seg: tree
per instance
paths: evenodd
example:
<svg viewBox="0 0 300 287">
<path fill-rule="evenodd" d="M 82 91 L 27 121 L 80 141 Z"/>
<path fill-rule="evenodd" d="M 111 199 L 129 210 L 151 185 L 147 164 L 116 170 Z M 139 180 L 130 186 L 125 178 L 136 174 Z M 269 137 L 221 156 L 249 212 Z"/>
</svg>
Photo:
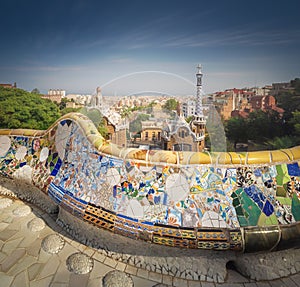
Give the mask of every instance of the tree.
<svg viewBox="0 0 300 287">
<path fill-rule="evenodd" d="M 36 88 L 35 88 L 30 92 L 33 94 L 40 94 L 40 91 Z"/>
<path fill-rule="evenodd" d="M 66 98 L 62 98 L 61 101 L 58 106 L 59 106 L 59 109 L 62 110 L 66 108 L 67 101 L 68 102 L 70 101 Z"/>
<path fill-rule="evenodd" d="M 247 142 L 248 140 L 248 134 L 247 129 L 248 131 L 247 123 L 245 119 L 241 118 L 234 117 L 234 118 L 229 119 L 226 124 L 225 129 L 227 138 L 234 143 L 234 148 L 236 148 L 236 144 L 240 142 Z"/>
<path fill-rule="evenodd" d="M 136 133 L 141 131 L 142 129 L 142 121 L 144 121 L 149 120 L 150 116 L 146 114 L 138 114 L 138 117 L 137 115 L 136 119 L 129 123 L 129 130 L 130 132 L 134 132 Z"/>
<path fill-rule="evenodd" d="M 274 139 L 266 141 L 266 145 L 272 149 L 280 149 L 289 148 L 295 146 L 296 142 L 295 141 L 295 137 L 289 136 L 284 136 L 282 137 L 275 137 Z"/>
<path fill-rule="evenodd" d="M 80 113 L 81 113 L 87 116 L 94 124 L 97 128 L 100 125 L 103 119 L 103 117 L 101 113 L 98 109 L 92 108 L 93 109 L 88 109 L 84 107 L 85 108 L 80 109 Z"/>
<path fill-rule="evenodd" d="M 292 81 L 290 82 L 292 87 L 295 89 L 295 93 L 299 95 L 300 93 L 300 78 L 295 78 L 294 80 L 290 80 Z"/>
<path fill-rule="evenodd" d="M 42 129 L 40 130 L 46 129 L 55 121 L 60 117 L 59 111 L 56 105 L 49 100 L 43 99 L 39 95 L 25 91 L 21 89 L 9 89 L 0 87 L 0 128 L 19 128 Z"/>
<path fill-rule="evenodd" d="M 163 104 L 163 108 L 169 111 L 172 111 L 177 109 L 178 101 L 177 101 L 174 99 L 168 99 L 164 105 Z"/>
<path fill-rule="evenodd" d="M 74 108 L 68 107 L 70 108 L 65 108 L 60 111 L 60 112 L 62 116 L 68 113 L 75 112 L 79 112 L 81 108 Z"/>
<path fill-rule="evenodd" d="M 109 135 L 107 127 L 105 126 L 103 121 L 101 121 L 101 122 L 98 127 L 99 128 L 97 128 L 99 132 L 103 137 L 103 138 L 108 139 L 108 133 Z"/>
</svg>

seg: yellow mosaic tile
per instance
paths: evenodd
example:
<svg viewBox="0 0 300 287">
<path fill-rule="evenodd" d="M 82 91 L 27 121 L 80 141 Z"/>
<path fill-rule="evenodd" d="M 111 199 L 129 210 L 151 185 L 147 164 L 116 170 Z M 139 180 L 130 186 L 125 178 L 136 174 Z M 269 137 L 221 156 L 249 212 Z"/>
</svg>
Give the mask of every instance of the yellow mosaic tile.
<svg viewBox="0 0 300 287">
<path fill-rule="evenodd" d="M 259 151 L 255 152 L 248 152 L 247 159 L 247 164 L 261 164 L 265 163 L 267 164 L 271 162 L 270 155 L 270 151 Z"/>
</svg>

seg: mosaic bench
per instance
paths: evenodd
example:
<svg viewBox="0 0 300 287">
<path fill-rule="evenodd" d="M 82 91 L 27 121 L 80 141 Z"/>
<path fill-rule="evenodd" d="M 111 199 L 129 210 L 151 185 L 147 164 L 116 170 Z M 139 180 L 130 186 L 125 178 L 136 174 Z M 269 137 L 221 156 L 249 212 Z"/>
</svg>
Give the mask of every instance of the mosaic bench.
<svg viewBox="0 0 300 287">
<path fill-rule="evenodd" d="M 74 216 L 93 225 L 130 238 L 168 246 L 220 250 L 231 250 L 247 252 L 278 250 L 300 246 L 300 146 L 288 149 L 240 153 L 230 152 L 217 153 L 201 152 L 183 152 L 121 148 L 103 139 L 91 121 L 80 113 L 71 113 L 62 117 L 46 131 L 19 129 L 0 129 L 0 175 L 32 184 L 45 194 L 57 205 Z"/>
</svg>

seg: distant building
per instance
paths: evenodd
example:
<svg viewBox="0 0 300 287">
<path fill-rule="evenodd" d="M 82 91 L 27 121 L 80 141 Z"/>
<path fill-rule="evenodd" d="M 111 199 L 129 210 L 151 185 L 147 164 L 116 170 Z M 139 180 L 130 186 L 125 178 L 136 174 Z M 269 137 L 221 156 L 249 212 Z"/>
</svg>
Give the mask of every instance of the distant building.
<svg viewBox="0 0 300 287">
<path fill-rule="evenodd" d="M 239 89 L 233 88 L 235 89 L 228 89 L 224 91 L 213 94 L 213 101 L 215 105 L 217 110 L 220 114 L 221 116 L 224 120 L 228 120 L 231 116 L 232 111 L 237 110 L 242 110 L 248 108 L 248 104 L 251 97 L 255 95 L 255 92 L 250 90 L 244 89 Z"/>
<path fill-rule="evenodd" d="M 282 83 L 273 83 L 272 86 L 272 90 L 270 92 L 271 95 L 278 95 L 279 93 L 288 91 L 293 90 L 293 87 L 292 87 L 290 82 L 284 82 Z"/>
<path fill-rule="evenodd" d="M 195 130 L 192 130 L 191 126 L 187 123 L 183 117 L 179 117 L 178 119 L 165 123 L 162 133 L 162 147 L 164 150 L 185 151 L 202 151 L 204 147 L 204 128 L 201 134 L 197 134 Z M 203 140 L 199 142 L 199 137 L 203 138 Z"/>
<path fill-rule="evenodd" d="M 43 95 L 42 98 L 46 99 L 50 99 L 52 102 L 61 103 L 61 99 L 65 97 L 66 93 L 65 90 L 57 89 L 51 89 L 49 90 L 47 95 Z"/>
<path fill-rule="evenodd" d="M 13 85 L 11 84 L 4 83 L 0 84 L 0 87 L 9 88 L 17 88 L 16 81 Z"/>
<path fill-rule="evenodd" d="M 156 148 L 163 149 L 162 141 L 163 123 L 162 121 L 158 121 L 154 119 L 146 121 L 142 121 L 142 129 L 140 135 L 140 140 L 138 141 L 139 145 L 149 146 L 151 150 L 152 149 Z"/>
<path fill-rule="evenodd" d="M 193 99 L 188 99 L 187 101 L 182 103 L 182 113 L 185 118 L 192 116 L 194 116 L 196 112 L 196 101 Z"/>
<path fill-rule="evenodd" d="M 109 140 L 113 143 L 121 147 L 126 147 L 127 145 L 126 130 L 127 132 L 126 126 L 116 123 L 113 122 L 113 118 L 108 116 L 103 116 L 103 119 L 104 125 L 107 129 L 108 133 L 108 140 Z"/>
<path fill-rule="evenodd" d="M 283 109 L 276 106 L 276 101 L 274 97 L 270 95 L 264 96 L 259 95 L 257 96 L 253 96 L 249 102 L 249 108 L 245 108 L 240 110 L 236 110 L 232 111 L 231 116 L 234 117 L 239 116 L 237 117 L 247 118 L 250 112 L 261 110 L 265 112 L 270 111 L 274 111 L 278 112 L 281 116 L 283 115 L 284 111 Z"/>
</svg>

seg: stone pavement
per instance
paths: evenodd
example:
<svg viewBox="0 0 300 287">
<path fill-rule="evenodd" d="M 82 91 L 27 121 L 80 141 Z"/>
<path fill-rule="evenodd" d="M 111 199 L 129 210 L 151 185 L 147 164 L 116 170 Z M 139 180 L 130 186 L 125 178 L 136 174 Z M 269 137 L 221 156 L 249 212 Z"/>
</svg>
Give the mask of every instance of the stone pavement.
<svg viewBox="0 0 300 287">
<path fill-rule="evenodd" d="M 124 262 L 105 255 L 105 252 L 82 244 L 75 240 L 60 226 L 56 223 L 55 219 L 35 206 L 16 199 L 0 196 L 0 287 L 64 287 L 68 286 L 75 287 L 102 287 L 114 286 L 119 287 L 150 287 L 154 286 L 161 287 L 173 286 L 184 287 L 230 287 L 259 287 L 276 286 L 287 287 L 300 286 L 300 273 L 272 281 L 255 281 L 242 276 L 228 264 L 227 275 L 224 283 L 210 282 L 202 280 L 193 280 L 156 272 L 139 267 L 135 262 Z"/>
</svg>

